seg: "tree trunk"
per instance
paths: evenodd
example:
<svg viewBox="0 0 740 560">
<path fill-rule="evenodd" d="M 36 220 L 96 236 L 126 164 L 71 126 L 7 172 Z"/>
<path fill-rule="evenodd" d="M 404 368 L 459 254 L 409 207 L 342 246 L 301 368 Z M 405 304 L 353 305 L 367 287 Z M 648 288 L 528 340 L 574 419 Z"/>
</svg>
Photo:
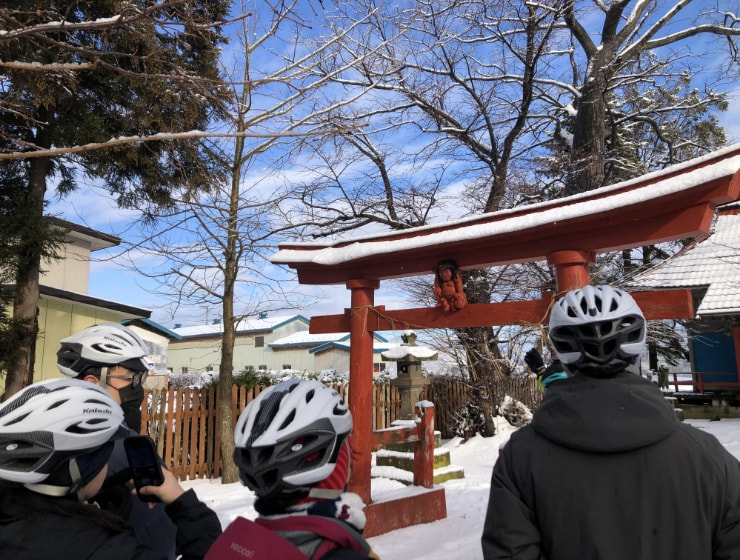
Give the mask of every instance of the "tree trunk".
<svg viewBox="0 0 740 560">
<path fill-rule="evenodd" d="M 38 334 L 38 323 L 37 319 L 38 307 L 41 257 L 40 248 L 34 242 L 26 250 L 27 257 L 22 260 L 16 275 L 13 305 L 13 320 L 19 329 L 20 347 L 17 361 L 8 370 L 5 381 L 5 390 L 0 401 L 5 401 L 24 387 L 33 382 L 35 355 L 35 341 Z M 39 224 L 43 218 L 46 178 L 49 166 L 49 158 L 31 158 L 29 165 L 29 200 Z M 21 242 L 38 237 L 21 231 L 19 235 Z M 43 147 L 47 147 L 43 142 L 43 133 L 37 143 Z M 27 224 L 28 230 L 36 228 L 36 224 Z"/>
<path fill-rule="evenodd" d="M 221 360 L 219 372 L 220 398 L 219 408 L 221 427 L 221 439 L 220 443 L 222 456 L 222 484 L 238 482 L 238 469 L 232 459 L 235 446 L 233 437 L 234 423 L 231 398 L 233 382 L 233 361 L 236 328 L 234 313 L 234 288 L 238 267 L 235 250 L 235 242 L 236 228 L 229 228 L 227 247 L 225 251 L 224 268 L 224 290 L 222 302 L 224 333 L 222 341 Z"/>
<path fill-rule="evenodd" d="M 571 170 L 565 194 L 570 195 L 589 191 L 601 187 L 604 179 L 605 151 L 605 131 L 606 103 L 604 98 L 605 92 L 605 80 L 601 74 L 596 71 L 596 76 L 584 86 L 575 119 L 571 160 Z"/>
<path fill-rule="evenodd" d="M 494 362 L 501 357 L 497 342 L 494 336 L 492 326 L 457 329 L 457 335 L 464 349 L 471 377 L 472 389 L 471 393 L 474 409 L 480 410 L 483 415 L 483 428 L 481 435 L 487 437 L 495 435 L 495 425 L 493 421 L 493 412 L 496 405 L 491 389 L 495 381 L 497 369 Z M 468 303 L 489 303 L 491 298 L 489 282 L 477 278 L 486 278 L 479 270 L 462 271 L 466 295 Z"/>
<path fill-rule="evenodd" d="M 222 341 L 221 363 L 219 367 L 219 420 L 221 429 L 220 434 L 220 444 L 222 463 L 222 484 L 238 482 L 238 470 L 232 458 L 234 451 L 234 422 L 232 404 L 233 370 L 233 353 L 235 334 L 233 311 L 228 319 L 223 316 L 224 334 Z M 224 300 L 224 307 L 227 307 Z"/>
</svg>

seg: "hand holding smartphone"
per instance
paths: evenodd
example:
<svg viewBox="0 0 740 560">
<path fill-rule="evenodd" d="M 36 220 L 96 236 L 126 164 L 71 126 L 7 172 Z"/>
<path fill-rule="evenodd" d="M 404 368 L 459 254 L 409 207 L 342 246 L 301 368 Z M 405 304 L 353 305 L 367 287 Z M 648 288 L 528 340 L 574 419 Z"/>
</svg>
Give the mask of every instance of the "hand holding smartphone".
<svg viewBox="0 0 740 560">
<path fill-rule="evenodd" d="M 139 491 L 141 487 L 148 486 L 159 486 L 163 484 L 164 480 L 162 469 L 161 462 L 151 439 L 146 436 L 131 436 L 124 439 L 124 446 L 137 494 L 142 501 L 149 502 L 156 502 L 160 500 L 155 496 L 142 494 Z"/>
</svg>

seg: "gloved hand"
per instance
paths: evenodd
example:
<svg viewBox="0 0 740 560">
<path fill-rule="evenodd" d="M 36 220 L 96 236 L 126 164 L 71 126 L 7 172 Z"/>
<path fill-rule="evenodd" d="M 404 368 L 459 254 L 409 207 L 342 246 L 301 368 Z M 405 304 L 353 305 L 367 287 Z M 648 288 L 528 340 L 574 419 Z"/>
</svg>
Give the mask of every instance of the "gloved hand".
<svg viewBox="0 0 740 560">
<path fill-rule="evenodd" d="M 543 389 L 545 389 L 552 383 L 558 380 L 567 378 L 568 375 L 559 359 L 556 359 L 539 374 L 538 375 L 538 380 Z"/>
<path fill-rule="evenodd" d="M 545 369 L 544 363 L 542 357 L 536 348 L 532 348 L 524 355 L 524 360 L 528 367 L 539 377 L 540 375 Z"/>
<path fill-rule="evenodd" d="M 549 366 L 545 367 L 543 359 L 536 349 L 532 348 L 525 354 L 524 361 L 528 366 L 537 376 L 538 382 L 544 391 L 551 383 L 558 380 L 567 378 L 567 373 L 559 360 L 555 359 Z"/>
</svg>

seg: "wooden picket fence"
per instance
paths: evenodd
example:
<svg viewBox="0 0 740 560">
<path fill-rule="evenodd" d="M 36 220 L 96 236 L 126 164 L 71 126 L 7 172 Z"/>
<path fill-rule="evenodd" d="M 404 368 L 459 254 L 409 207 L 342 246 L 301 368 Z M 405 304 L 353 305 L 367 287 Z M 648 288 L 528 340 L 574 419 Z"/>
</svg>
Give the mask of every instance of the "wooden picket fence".
<svg viewBox="0 0 740 560">
<path fill-rule="evenodd" d="M 212 478 L 221 476 L 220 435 L 221 428 L 218 419 L 219 386 L 200 389 L 192 388 L 151 390 L 146 392 L 142 407 L 142 434 L 147 434 L 155 441 L 158 452 L 173 473 L 180 479 Z M 470 398 L 468 384 L 459 381 L 447 380 L 433 383 L 425 388 L 420 399 L 435 402 L 437 429 L 447 438 L 455 422 L 455 411 Z M 387 429 L 396 418 L 400 410 L 401 399 L 397 388 L 386 383 L 374 385 L 373 412 L 373 430 Z M 234 425 L 244 407 L 265 388 L 257 387 L 249 389 L 232 386 L 231 396 Z M 333 385 L 334 389 L 348 402 L 348 385 Z"/>
</svg>

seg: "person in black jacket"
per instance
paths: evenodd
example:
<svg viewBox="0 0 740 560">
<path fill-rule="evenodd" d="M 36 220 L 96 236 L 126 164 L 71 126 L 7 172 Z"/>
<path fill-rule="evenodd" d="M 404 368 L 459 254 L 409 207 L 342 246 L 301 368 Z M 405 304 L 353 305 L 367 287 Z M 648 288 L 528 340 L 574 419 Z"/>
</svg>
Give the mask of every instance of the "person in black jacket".
<svg viewBox="0 0 740 560">
<path fill-rule="evenodd" d="M 117 323 L 104 323 L 85 328 L 61 340 L 57 356 L 57 366 L 60 372 L 66 376 L 86 381 L 104 388 L 122 408 L 126 425 L 130 430 L 129 436 L 139 434 L 141 425 L 141 406 L 144 394 L 143 384 L 149 369 L 148 356 L 149 352 L 145 343 L 134 330 Z M 138 541 L 146 550 L 146 560 L 175 560 L 176 528 L 161 503 L 150 506 L 131 494 L 133 487 L 129 481 L 131 477 L 121 438 L 115 442 L 108 464 L 108 475 L 101 491 L 95 498 L 101 509 L 123 517 L 134 528 Z"/>
<path fill-rule="evenodd" d="M 550 385 L 530 424 L 513 433 L 494 466 L 488 506 L 482 537 L 483 559 L 554 560 L 590 559 L 609 560 L 740 560 L 740 464 L 713 436 L 680 422 L 658 388 L 638 375 L 639 358 L 645 346 L 646 328 L 644 316 L 632 297 L 624 291 L 606 286 L 588 286 L 569 292 L 555 304 L 550 317 L 549 336 L 559 358 L 571 376 Z"/>
<path fill-rule="evenodd" d="M 17 560 L 59 559 L 126 560 L 146 558 L 148 552 L 130 525 L 122 518 L 97 507 L 94 499 L 104 483 L 114 442 L 129 432 L 122 429 L 123 413 L 120 407 L 104 389 L 85 381 L 70 379 L 53 379 L 32 384 L 16 394 L 0 406 L 0 557 Z M 177 528 L 176 550 L 184 560 L 202 559 L 211 545 L 222 532 L 218 516 L 198 500 L 192 490 L 186 492 L 171 473 L 163 468 L 164 482 L 161 486 L 147 486 L 141 489 L 142 494 L 153 495 L 166 505 L 165 510 Z"/>
<path fill-rule="evenodd" d="M 230 524 L 208 554 L 205 560 L 227 560 L 247 557 L 253 560 L 359 560 L 378 559 L 361 533 L 365 525 L 364 504 L 357 494 L 346 492 L 349 475 L 351 452 L 349 437 L 353 424 L 351 413 L 337 392 L 315 380 L 290 379 L 264 390 L 244 408 L 238 419 L 234 434 L 235 446 L 234 461 L 239 469 L 240 481 L 256 493 L 255 508 L 260 516 L 254 521 L 240 517 Z"/>
</svg>

